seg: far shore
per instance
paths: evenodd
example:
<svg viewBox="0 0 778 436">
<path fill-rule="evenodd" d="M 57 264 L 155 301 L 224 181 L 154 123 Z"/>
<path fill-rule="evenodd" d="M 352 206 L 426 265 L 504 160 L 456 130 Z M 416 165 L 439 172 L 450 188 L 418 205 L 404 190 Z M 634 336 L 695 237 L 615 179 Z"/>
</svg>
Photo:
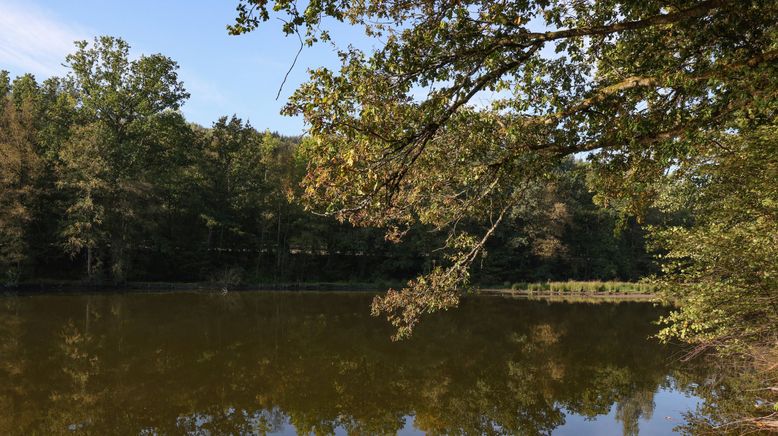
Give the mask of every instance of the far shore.
<svg viewBox="0 0 778 436">
<path fill-rule="evenodd" d="M 390 285 L 385 282 L 302 282 L 235 284 L 230 284 L 207 282 L 128 282 L 123 284 L 95 283 L 72 281 L 48 281 L 23 283 L 10 286 L 0 285 L 0 294 L 20 294 L 24 295 L 47 294 L 116 293 L 143 293 L 194 292 L 240 292 L 263 291 L 316 292 L 383 292 L 390 288 L 399 288 L 403 283 L 394 283 Z M 467 295 L 488 296 L 495 296 L 551 300 L 578 301 L 586 300 L 609 301 L 646 301 L 659 299 L 656 294 L 647 292 L 577 291 L 563 290 L 559 291 L 518 289 L 490 287 L 477 288 Z"/>
<path fill-rule="evenodd" d="M 377 283 L 318 282 L 312 283 L 299 282 L 277 283 L 229 284 L 208 282 L 128 282 L 120 284 L 82 282 L 76 281 L 63 281 L 61 282 L 49 282 L 21 283 L 10 286 L 0 285 L 0 292 L 30 294 L 63 293 L 104 292 L 133 293 L 192 291 L 216 292 L 233 291 L 374 291 L 380 291 L 388 289 Z"/>
<path fill-rule="evenodd" d="M 597 299 L 606 300 L 610 299 L 619 300 L 658 300 L 658 295 L 650 293 L 631 293 L 617 292 L 613 293 L 603 292 L 575 292 L 565 291 L 561 292 L 545 291 L 541 291 L 517 290 L 505 288 L 490 288 L 486 289 L 481 289 L 476 293 L 479 295 L 486 295 L 505 296 L 529 298 L 554 299 L 576 300 L 583 299 Z"/>
</svg>

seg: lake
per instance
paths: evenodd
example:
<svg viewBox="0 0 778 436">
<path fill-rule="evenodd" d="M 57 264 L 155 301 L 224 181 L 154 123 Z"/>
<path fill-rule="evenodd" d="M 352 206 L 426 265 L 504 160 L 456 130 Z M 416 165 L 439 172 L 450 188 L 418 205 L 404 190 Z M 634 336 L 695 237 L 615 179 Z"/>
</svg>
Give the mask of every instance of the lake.
<svg viewBox="0 0 778 436">
<path fill-rule="evenodd" d="M 222 295 L 215 293 L 185 293 L 4 296 L 0 298 L 0 434 L 9 434 L 351 434 L 557 434 L 562 435 L 667 434 L 684 421 L 683 413 L 700 403 L 690 392 L 707 376 L 703 368 L 679 362 L 679 350 L 660 344 L 650 337 L 658 330 L 653 321 L 668 310 L 645 302 L 598 303 L 564 303 L 500 297 L 467 297 L 458 309 L 425 318 L 409 341 L 391 342 L 389 323 L 368 313 L 372 295 L 363 293 L 232 292 Z"/>
</svg>

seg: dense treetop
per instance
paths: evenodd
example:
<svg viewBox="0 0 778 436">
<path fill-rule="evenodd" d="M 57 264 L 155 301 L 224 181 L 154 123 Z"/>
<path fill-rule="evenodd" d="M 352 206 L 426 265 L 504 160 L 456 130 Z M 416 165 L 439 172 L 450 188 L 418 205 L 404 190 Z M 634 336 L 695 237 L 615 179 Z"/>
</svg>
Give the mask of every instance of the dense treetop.
<svg viewBox="0 0 778 436">
<path fill-rule="evenodd" d="M 327 16 L 360 25 L 383 43 L 371 54 L 351 48 L 341 51 L 341 70 L 317 69 L 290 99 L 285 112 L 304 115 L 311 134 L 324 144 L 311 152 L 319 170 L 307 180 L 310 197 L 355 222 L 378 223 L 407 222 L 419 218 L 439 224 L 455 221 L 461 211 L 483 210 L 482 205 L 509 203 L 529 171 L 550 157 L 584 151 L 598 150 L 598 160 L 634 177 L 651 176 L 690 151 L 692 141 L 713 127 L 732 123 L 742 111 L 762 109 L 773 100 L 775 84 L 775 20 L 777 13 L 774 1 L 713 1 L 661 2 L 471 1 L 365 2 L 333 1 L 311 2 L 301 11 L 295 2 L 274 1 L 273 9 L 289 16 L 286 32 L 305 31 L 311 43 L 328 35 L 321 29 Z M 269 1 L 242 1 L 233 33 L 250 30 L 268 17 Z M 473 100 L 483 91 L 496 91 L 491 107 L 476 108 Z"/>
</svg>

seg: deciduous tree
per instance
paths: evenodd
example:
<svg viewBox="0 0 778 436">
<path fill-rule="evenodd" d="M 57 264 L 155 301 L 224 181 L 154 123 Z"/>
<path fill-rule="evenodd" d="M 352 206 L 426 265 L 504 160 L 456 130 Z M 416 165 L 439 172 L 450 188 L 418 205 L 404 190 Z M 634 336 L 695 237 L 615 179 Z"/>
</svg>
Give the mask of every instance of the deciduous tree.
<svg viewBox="0 0 778 436">
<path fill-rule="evenodd" d="M 152 195 L 155 175 L 152 163 L 159 148 L 153 145 L 155 136 L 150 135 L 145 125 L 168 111 L 176 111 L 188 96 L 177 76 L 177 63 L 159 53 L 129 60 L 129 45 L 119 38 L 100 37 L 91 45 L 85 41 L 76 42 L 77 51 L 66 58 L 71 71 L 69 76 L 78 97 L 79 115 L 72 134 L 61 153 L 63 176 L 59 186 L 69 191 L 72 200 L 67 210 L 67 222 L 64 232 L 66 246 L 75 254 L 87 250 L 87 271 L 93 276 L 97 253 L 108 262 L 111 279 L 124 282 L 129 270 L 129 250 L 138 231 L 137 225 L 144 222 L 140 214 L 147 209 L 142 206 Z"/>
<path fill-rule="evenodd" d="M 681 161 L 695 156 L 724 130 L 749 130 L 773 123 L 778 72 L 778 3 L 769 0 L 597 1 L 529 0 L 522 1 L 466 0 L 356 1 L 328 0 L 309 2 L 303 10 L 290 0 L 240 0 L 232 34 L 250 31 L 274 14 L 281 15 L 286 33 L 304 35 L 306 44 L 329 39 L 327 21 L 338 20 L 361 27 L 382 43 L 368 53 L 352 47 L 340 51 L 341 69 L 318 68 L 291 97 L 283 112 L 303 116 L 317 145 L 310 149 L 306 192 L 309 205 L 356 224 L 389 226 L 391 236 L 410 225 L 424 223 L 452 231 L 448 246 L 453 250 L 448 264 L 374 301 L 374 311 L 388 314 L 401 335 L 409 332 L 422 314 L 456 305 L 469 276 L 468 268 L 508 212 L 523 201 L 528 186 L 543 181 L 563 156 L 589 151 L 598 169 L 594 185 L 603 204 L 619 204 L 624 211 L 640 216 L 656 199 L 655 181 Z M 491 227 L 477 236 L 455 231 L 463 215 L 490 221 Z M 490 105 L 474 104 L 491 96 Z"/>
</svg>

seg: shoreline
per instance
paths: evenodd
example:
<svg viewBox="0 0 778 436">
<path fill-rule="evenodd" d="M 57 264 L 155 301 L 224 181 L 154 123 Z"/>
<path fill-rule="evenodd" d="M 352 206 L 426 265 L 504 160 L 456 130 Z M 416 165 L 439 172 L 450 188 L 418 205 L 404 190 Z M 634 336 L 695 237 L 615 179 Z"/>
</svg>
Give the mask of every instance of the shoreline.
<svg viewBox="0 0 778 436">
<path fill-rule="evenodd" d="M 546 291 L 542 292 L 522 290 L 502 289 L 483 289 L 475 293 L 479 296 L 509 298 L 533 300 L 540 301 L 574 303 L 624 303 L 635 302 L 663 304 L 657 294 L 639 293 L 615 293 L 599 292 L 595 293 L 589 292 L 552 292 Z"/>
<path fill-rule="evenodd" d="M 510 296 L 515 297 L 526 297 L 530 298 L 534 297 L 555 298 L 598 298 L 603 299 L 607 298 L 620 299 L 626 299 L 653 300 L 659 298 L 657 294 L 647 293 L 640 293 L 618 292 L 611 293 L 607 292 L 586 292 L 564 291 L 560 292 L 548 291 L 540 291 L 518 290 L 503 288 L 485 288 L 476 292 L 480 295 Z"/>
<path fill-rule="evenodd" d="M 344 283 L 332 282 L 310 283 L 261 283 L 234 285 L 204 282 L 129 282 L 122 284 L 103 284 L 72 282 L 43 282 L 39 283 L 22 283 L 12 286 L 0 286 L 0 293 L 12 293 L 28 295 L 41 294 L 75 294 L 87 292 L 126 293 L 161 293 L 194 291 L 219 292 L 225 289 L 230 292 L 270 291 L 325 291 L 372 292 L 386 290 L 377 283 Z"/>
<path fill-rule="evenodd" d="M 375 293 L 384 292 L 390 287 L 383 283 L 348 283 L 338 282 L 288 283 L 263 283 L 232 285 L 204 282 L 128 282 L 124 284 L 102 284 L 75 282 L 41 282 L 37 283 L 23 283 L 13 286 L 0 286 L 0 295 L 39 295 L 56 294 L 60 295 L 94 293 L 117 293 L 122 294 L 145 293 L 208 292 L 330 292 L 334 293 L 353 292 Z M 519 290 L 507 288 L 478 288 L 464 296 L 488 296 L 567 301 L 658 301 L 658 295 L 650 293 L 558 291 L 549 291 Z"/>
</svg>

